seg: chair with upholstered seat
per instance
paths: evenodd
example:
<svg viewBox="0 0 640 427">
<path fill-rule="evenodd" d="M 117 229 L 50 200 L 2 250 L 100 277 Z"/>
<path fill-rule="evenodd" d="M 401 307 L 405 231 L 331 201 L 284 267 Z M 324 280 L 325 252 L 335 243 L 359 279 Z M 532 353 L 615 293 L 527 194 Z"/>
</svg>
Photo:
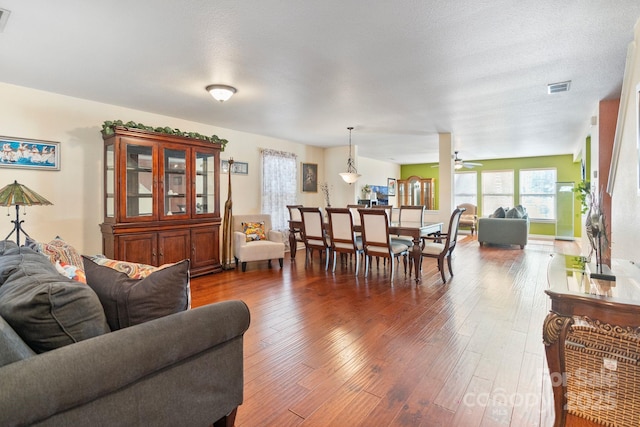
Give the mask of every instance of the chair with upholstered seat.
<svg viewBox="0 0 640 427">
<path fill-rule="evenodd" d="M 356 263 L 355 274 L 358 274 L 360 262 L 360 258 L 363 253 L 362 240 L 356 237 L 353 227 L 353 219 L 349 208 L 327 208 L 326 211 L 328 215 L 329 227 L 329 233 L 331 245 L 331 250 L 333 253 L 333 271 L 335 271 L 337 260 L 337 254 L 348 254 L 356 256 Z"/>
<path fill-rule="evenodd" d="M 405 244 L 397 242 L 393 242 L 389 234 L 389 220 L 385 209 L 369 209 L 360 209 L 359 211 L 361 218 L 363 247 L 365 255 L 365 276 L 369 271 L 370 260 L 372 256 L 390 259 L 391 280 L 392 282 L 395 274 L 395 265 L 394 260 L 400 256 L 404 256 L 404 265 L 406 274 L 407 260 L 409 253 L 409 246 Z"/>
<path fill-rule="evenodd" d="M 289 216 L 291 221 L 297 221 L 302 222 L 301 214 L 299 208 L 303 207 L 303 205 L 286 205 L 289 212 Z M 304 241 L 302 236 L 302 232 L 301 227 L 292 227 L 294 236 L 293 242 L 299 242 L 303 243 Z"/>
<path fill-rule="evenodd" d="M 321 261 L 323 252 L 325 256 L 325 269 L 328 269 L 330 244 L 324 231 L 324 222 L 321 210 L 317 207 L 299 208 L 302 220 L 302 235 L 306 249 L 305 266 L 307 266 L 312 259 L 314 249 L 320 251 Z"/>
<path fill-rule="evenodd" d="M 453 276 L 452 266 L 451 262 L 452 254 L 456 246 L 460 217 L 464 209 L 456 208 L 453 212 L 451 216 L 447 233 L 441 233 L 436 236 L 427 236 L 422 251 L 422 258 L 426 257 L 431 258 L 436 258 L 443 282 L 446 283 L 444 267 L 444 260 L 446 257 L 450 275 Z"/>
<path fill-rule="evenodd" d="M 460 227 L 470 227 L 472 237 L 476 231 L 478 218 L 477 217 L 477 209 L 476 205 L 468 203 L 464 203 L 459 205 L 458 204 L 458 208 L 462 208 L 466 211 L 461 215 L 460 222 Z"/>
<path fill-rule="evenodd" d="M 359 209 L 363 209 L 367 207 L 367 205 L 361 204 L 348 204 L 347 207 L 351 213 L 353 221 L 354 226 L 359 226 L 361 225 L 359 212 L 358 211 Z M 356 234 L 359 235 L 359 233 Z"/>
<path fill-rule="evenodd" d="M 256 261 L 267 260 L 270 268 L 272 259 L 278 259 L 280 267 L 282 267 L 285 249 L 282 232 L 271 229 L 271 216 L 267 214 L 258 214 L 254 215 L 233 215 L 234 244 L 234 255 L 236 266 L 240 263 L 242 264 L 242 272 L 246 271 L 247 262 Z"/>
<path fill-rule="evenodd" d="M 399 221 L 402 225 L 409 226 L 418 226 L 420 227 L 424 225 L 424 218 L 425 206 L 421 205 L 420 206 L 416 206 L 402 205 L 399 210 Z M 399 236 L 393 236 L 392 240 L 400 241 L 401 243 L 405 242 L 411 248 L 413 245 L 413 237 L 407 236 L 397 235 Z"/>
</svg>

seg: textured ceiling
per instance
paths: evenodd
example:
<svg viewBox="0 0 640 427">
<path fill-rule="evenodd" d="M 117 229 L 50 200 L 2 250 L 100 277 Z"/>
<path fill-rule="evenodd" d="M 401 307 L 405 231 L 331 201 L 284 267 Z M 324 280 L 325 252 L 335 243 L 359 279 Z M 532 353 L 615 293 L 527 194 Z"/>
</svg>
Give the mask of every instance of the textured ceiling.
<svg viewBox="0 0 640 427">
<path fill-rule="evenodd" d="M 335 146 L 348 144 L 347 126 L 354 126 L 353 141 L 361 156 L 393 161 L 401 164 L 437 161 L 437 133 L 452 133 L 455 147 L 465 160 L 573 153 L 586 132 L 599 100 L 620 97 L 627 46 L 633 39 L 633 27 L 640 16 L 639 0 L 528 1 L 463 0 L 449 1 L 402 0 L 394 2 L 362 0 L 287 1 L 283 0 L 239 1 L 235 0 L 131 1 L 90 2 L 75 0 L 0 0 L 0 8 L 12 11 L 4 31 L 0 36 L 0 81 L 317 146 Z M 223 105 L 213 100 L 204 88 L 213 82 L 235 86 L 239 92 Z M 548 96 L 546 84 L 571 80 L 571 91 Z"/>
</svg>

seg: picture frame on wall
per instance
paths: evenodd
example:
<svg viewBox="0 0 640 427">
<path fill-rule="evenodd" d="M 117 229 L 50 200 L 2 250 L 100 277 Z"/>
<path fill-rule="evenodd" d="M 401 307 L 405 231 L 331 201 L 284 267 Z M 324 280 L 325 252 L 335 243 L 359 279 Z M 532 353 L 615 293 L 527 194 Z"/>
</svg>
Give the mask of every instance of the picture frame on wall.
<svg viewBox="0 0 640 427">
<path fill-rule="evenodd" d="M 395 178 L 388 178 L 387 181 L 387 190 L 388 188 L 387 195 L 390 196 L 394 196 L 396 195 L 396 191 L 397 181 Z"/>
<path fill-rule="evenodd" d="M 302 163 L 302 192 L 318 192 L 318 185 L 317 164 L 311 163 Z"/>
<path fill-rule="evenodd" d="M 13 168 L 20 168 L 42 170 L 51 170 L 56 171 L 60 170 L 60 143 L 58 142 L 29 139 L 12 137 L 0 136 L 0 167 Z"/>
<path fill-rule="evenodd" d="M 240 162 L 234 161 L 231 167 L 231 174 L 239 174 L 248 175 L 248 163 L 244 162 Z M 229 160 L 221 160 L 221 173 L 229 173 Z"/>
</svg>

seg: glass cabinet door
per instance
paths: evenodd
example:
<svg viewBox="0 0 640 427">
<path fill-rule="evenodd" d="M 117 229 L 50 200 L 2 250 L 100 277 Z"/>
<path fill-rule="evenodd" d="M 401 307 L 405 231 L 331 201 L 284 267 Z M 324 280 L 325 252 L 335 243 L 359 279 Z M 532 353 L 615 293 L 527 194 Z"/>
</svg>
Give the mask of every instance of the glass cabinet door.
<svg viewBox="0 0 640 427">
<path fill-rule="evenodd" d="M 187 153 L 186 149 L 173 149 L 165 148 L 162 155 L 163 167 L 163 208 L 161 214 L 164 217 L 177 215 L 180 216 L 188 216 L 188 186 Z"/>
<path fill-rule="evenodd" d="M 125 213 L 124 217 L 129 220 L 152 220 L 154 216 L 154 201 L 153 197 L 154 191 L 153 150 L 152 146 L 146 145 L 126 144 L 125 148 L 126 152 L 125 158 L 126 162 L 125 189 L 126 189 L 125 204 Z"/>
<path fill-rule="evenodd" d="M 207 214 L 212 215 L 218 213 L 218 206 L 216 206 L 216 193 L 217 189 L 216 185 L 217 171 L 217 167 L 219 163 L 218 156 L 212 152 L 206 152 L 196 151 L 194 156 L 195 162 L 194 184 L 195 196 L 193 200 L 193 211 L 194 215 L 203 215 Z"/>
<path fill-rule="evenodd" d="M 105 146 L 105 168 L 104 185 L 105 203 L 104 210 L 105 219 L 111 219 L 115 218 L 115 185 L 116 181 L 115 174 L 115 159 L 114 144 L 112 143 Z"/>
</svg>

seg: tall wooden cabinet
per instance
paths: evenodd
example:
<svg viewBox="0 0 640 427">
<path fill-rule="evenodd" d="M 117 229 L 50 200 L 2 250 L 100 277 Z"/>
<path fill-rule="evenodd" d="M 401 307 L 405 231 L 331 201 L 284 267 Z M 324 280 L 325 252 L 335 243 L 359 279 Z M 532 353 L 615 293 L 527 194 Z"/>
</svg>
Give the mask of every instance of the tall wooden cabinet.
<svg viewBox="0 0 640 427">
<path fill-rule="evenodd" d="M 398 194 L 398 200 L 400 205 L 417 206 L 423 205 L 427 210 L 431 210 L 435 209 L 434 189 L 435 181 L 433 178 L 423 178 L 416 176 L 412 176 L 404 180 L 397 180 Z"/>
<path fill-rule="evenodd" d="M 219 196 L 220 180 L 220 144 L 178 136 L 116 126 L 114 134 L 104 135 L 104 222 L 101 226 L 103 241 L 103 253 L 110 258 L 153 265 L 160 265 L 190 258 L 192 276 L 221 271 L 219 248 L 219 238 L 221 221 Z"/>
</svg>

